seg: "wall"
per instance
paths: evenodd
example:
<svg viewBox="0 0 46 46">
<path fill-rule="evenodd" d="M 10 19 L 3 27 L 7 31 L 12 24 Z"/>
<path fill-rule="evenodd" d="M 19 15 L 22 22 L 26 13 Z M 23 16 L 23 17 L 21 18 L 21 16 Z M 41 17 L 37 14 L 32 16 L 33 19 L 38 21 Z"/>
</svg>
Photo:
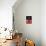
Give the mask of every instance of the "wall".
<svg viewBox="0 0 46 46">
<path fill-rule="evenodd" d="M 41 34 L 40 33 L 41 33 L 41 0 L 23 0 L 23 2 L 21 4 L 17 6 L 17 8 L 15 7 L 14 9 L 14 17 L 16 17 L 14 18 L 15 19 L 15 27 L 18 31 L 23 33 L 23 36 L 25 38 L 31 39 L 34 40 L 36 44 L 36 46 L 41 46 Z M 26 24 L 26 16 L 32 16 L 32 24 Z M 14 5 L 15 6 L 15 5 Z M 16 9 L 15 9 L 16 8 Z"/>
<path fill-rule="evenodd" d="M 42 39 L 41 38 L 42 44 L 42 46 L 46 46 L 46 0 L 42 0 L 41 3 L 41 37 Z"/>
</svg>

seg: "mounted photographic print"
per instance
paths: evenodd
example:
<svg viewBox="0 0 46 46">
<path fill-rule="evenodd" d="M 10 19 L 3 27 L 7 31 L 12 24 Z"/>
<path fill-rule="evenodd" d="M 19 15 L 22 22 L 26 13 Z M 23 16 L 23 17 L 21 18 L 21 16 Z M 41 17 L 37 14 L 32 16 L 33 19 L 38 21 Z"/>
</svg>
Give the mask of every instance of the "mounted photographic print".
<svg viewBox="0 0 46 46">
<path fill-rule="evenodd" d="M 26 24 L 32 24 L 32 16 L 26 16 Z"/>
</svg>

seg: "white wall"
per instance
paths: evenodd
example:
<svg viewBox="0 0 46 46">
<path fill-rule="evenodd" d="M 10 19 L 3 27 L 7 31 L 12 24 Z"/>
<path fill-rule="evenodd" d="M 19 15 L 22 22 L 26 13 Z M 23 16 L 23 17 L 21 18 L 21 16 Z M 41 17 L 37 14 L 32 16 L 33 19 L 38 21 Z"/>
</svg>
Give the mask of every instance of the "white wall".
<svg viewBox="0 0 46 46">
<path fill-rule="evenodd" d="M 15 20 L 15 27 L 18 31 L 23 33 L 25 38 L 28 37 L 26 38 L 31 39 L 35 41 L 36 45 L 37 46 L 42 46 L 40 45 L 41 43 L 41 33 L 40 35 L 41 31 L 41 0 L 23 0 L 23 2 L 15 9 L 13 10 L 15 10 L 14 14 Z M 32 24 L 26 24 L 26 16 L 32 16 Z M 14 4 L 14 6 L 15 6 L 15 5 Z"/>
<path fill-rule="evenodd" d="M 46 46 L 46 0 L 42 0 L 41 3 L 41 37 L 42 39 L 41 38 L 42 42 L 42 46 Z"/>
<path fill-rule="evenodd" d="M 12 28 L 12 8 L 13 4 L 17 1 L 15 0 L 0 0 L 0 27 L 6 27 L 10 29 Z"/>
</svg>

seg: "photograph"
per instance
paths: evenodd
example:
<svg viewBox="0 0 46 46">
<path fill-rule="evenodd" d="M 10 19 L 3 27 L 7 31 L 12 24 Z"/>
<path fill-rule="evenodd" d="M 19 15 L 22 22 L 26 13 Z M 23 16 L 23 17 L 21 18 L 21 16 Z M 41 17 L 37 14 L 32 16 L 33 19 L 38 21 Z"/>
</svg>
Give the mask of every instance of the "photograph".
<svg viewBox="0 0 46 46">
<path fill-rule="evenodd" d="M 46 0 L 0 0 L 0 46 L 46 46 Z"/>
</svg>

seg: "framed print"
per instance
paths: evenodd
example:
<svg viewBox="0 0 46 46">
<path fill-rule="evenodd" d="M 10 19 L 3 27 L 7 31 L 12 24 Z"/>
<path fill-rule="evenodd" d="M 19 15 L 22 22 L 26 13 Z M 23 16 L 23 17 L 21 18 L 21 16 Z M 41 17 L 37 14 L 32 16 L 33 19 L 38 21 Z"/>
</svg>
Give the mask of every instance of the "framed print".
<svg viewBox="0 0 46 46">
<path fill-rule="evenodd" d="M 26 16 L 26 24 L 32 24 L 32 16 Z"/>
</svg>

